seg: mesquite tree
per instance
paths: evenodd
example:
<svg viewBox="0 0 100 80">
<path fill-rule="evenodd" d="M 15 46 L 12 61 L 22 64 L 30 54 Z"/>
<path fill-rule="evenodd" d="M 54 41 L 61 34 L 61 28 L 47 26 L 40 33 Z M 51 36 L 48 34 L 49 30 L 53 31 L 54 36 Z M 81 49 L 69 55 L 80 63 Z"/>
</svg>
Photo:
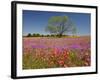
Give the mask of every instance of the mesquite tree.
<svg viewBox="0 0 100 80">
<path fill-rule="evenodd" d="M 50 32 L 52 34 L 59 35 L 57 36 L 62 37 L 63 34 L 68 32 L 72 32 L 74 35 L 76 32 L 76 28 L 73 23 L 69 18 L 68 16 L 54 16 L 50 18 L 49 17 L 47 28 L 46 26 L 46 31 Z"/>
</svg>

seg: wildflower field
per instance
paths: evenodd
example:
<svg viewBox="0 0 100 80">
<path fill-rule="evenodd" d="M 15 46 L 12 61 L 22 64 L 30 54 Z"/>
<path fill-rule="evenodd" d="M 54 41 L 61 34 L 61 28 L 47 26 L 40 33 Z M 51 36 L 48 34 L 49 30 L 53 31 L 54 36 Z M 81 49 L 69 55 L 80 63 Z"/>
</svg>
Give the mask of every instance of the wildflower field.
<svg viewBox="0 0 100 80">
<path fill-rule="evenodd" d="M 79 67 L 90 66 L 91 64 L 91 46 L 90 37 L 88 36 L 82 36 L 80 37 L 64 37 L 60 38 L 50 37 L 23 37 L 23 61 L 22 59 L 23 66 L 22 64 L 23 68 L 24 69 L 36 69 L 53 68 L 74 67 Z"/>
</svg>

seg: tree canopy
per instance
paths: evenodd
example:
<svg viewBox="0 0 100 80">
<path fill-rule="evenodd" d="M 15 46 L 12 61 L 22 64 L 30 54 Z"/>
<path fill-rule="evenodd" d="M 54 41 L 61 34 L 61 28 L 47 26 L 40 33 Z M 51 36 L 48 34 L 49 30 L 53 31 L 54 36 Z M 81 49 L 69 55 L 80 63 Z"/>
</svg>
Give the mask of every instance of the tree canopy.
<svg viewBox="0 0 100 80">
<path fill-rule="evenodd" d="M 49 33 L 59 35 L 59 37 L 62 37 L 63 34 L 68 32 L 72 32 L 74 35 L 76 32 L 76 28 L 74 24 L 69 18 L 68 16 L 55 16 L 51 17 L 48 21 L 48 24 L 46 28 L 46 31 L 51 32 Z"/>
</svg>

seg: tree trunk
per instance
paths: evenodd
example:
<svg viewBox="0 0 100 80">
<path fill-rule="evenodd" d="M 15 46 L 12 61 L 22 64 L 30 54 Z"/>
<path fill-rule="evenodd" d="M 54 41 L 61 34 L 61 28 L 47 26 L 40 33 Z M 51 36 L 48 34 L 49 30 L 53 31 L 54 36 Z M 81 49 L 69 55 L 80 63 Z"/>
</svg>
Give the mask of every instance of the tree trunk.
<svg viewBox="0 0 100 80">
<path fill-rule="evenodd" d="M 59 34 L 59 38 L 63 37 L 62 36 L 62 34 Z"/>
</svg>

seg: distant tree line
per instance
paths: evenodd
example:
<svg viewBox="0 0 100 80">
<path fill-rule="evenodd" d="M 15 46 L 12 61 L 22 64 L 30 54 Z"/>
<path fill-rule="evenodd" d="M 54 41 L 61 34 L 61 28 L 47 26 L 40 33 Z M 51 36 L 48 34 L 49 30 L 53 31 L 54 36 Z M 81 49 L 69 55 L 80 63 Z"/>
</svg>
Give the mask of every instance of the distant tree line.
<svg viewBox="0 0 100 80">
<path fill-rule="evenodd" d="M 59 35 L 57 34 L 47 34 L 47 35 L 36 33 L 30 34 L 32 33 L 29 33 L 25 36 L 23 37 L 59 37 Z M 64 35 L 63 33 L 62 37 L 65 37 L 69 35 Z"/>
</svg>

